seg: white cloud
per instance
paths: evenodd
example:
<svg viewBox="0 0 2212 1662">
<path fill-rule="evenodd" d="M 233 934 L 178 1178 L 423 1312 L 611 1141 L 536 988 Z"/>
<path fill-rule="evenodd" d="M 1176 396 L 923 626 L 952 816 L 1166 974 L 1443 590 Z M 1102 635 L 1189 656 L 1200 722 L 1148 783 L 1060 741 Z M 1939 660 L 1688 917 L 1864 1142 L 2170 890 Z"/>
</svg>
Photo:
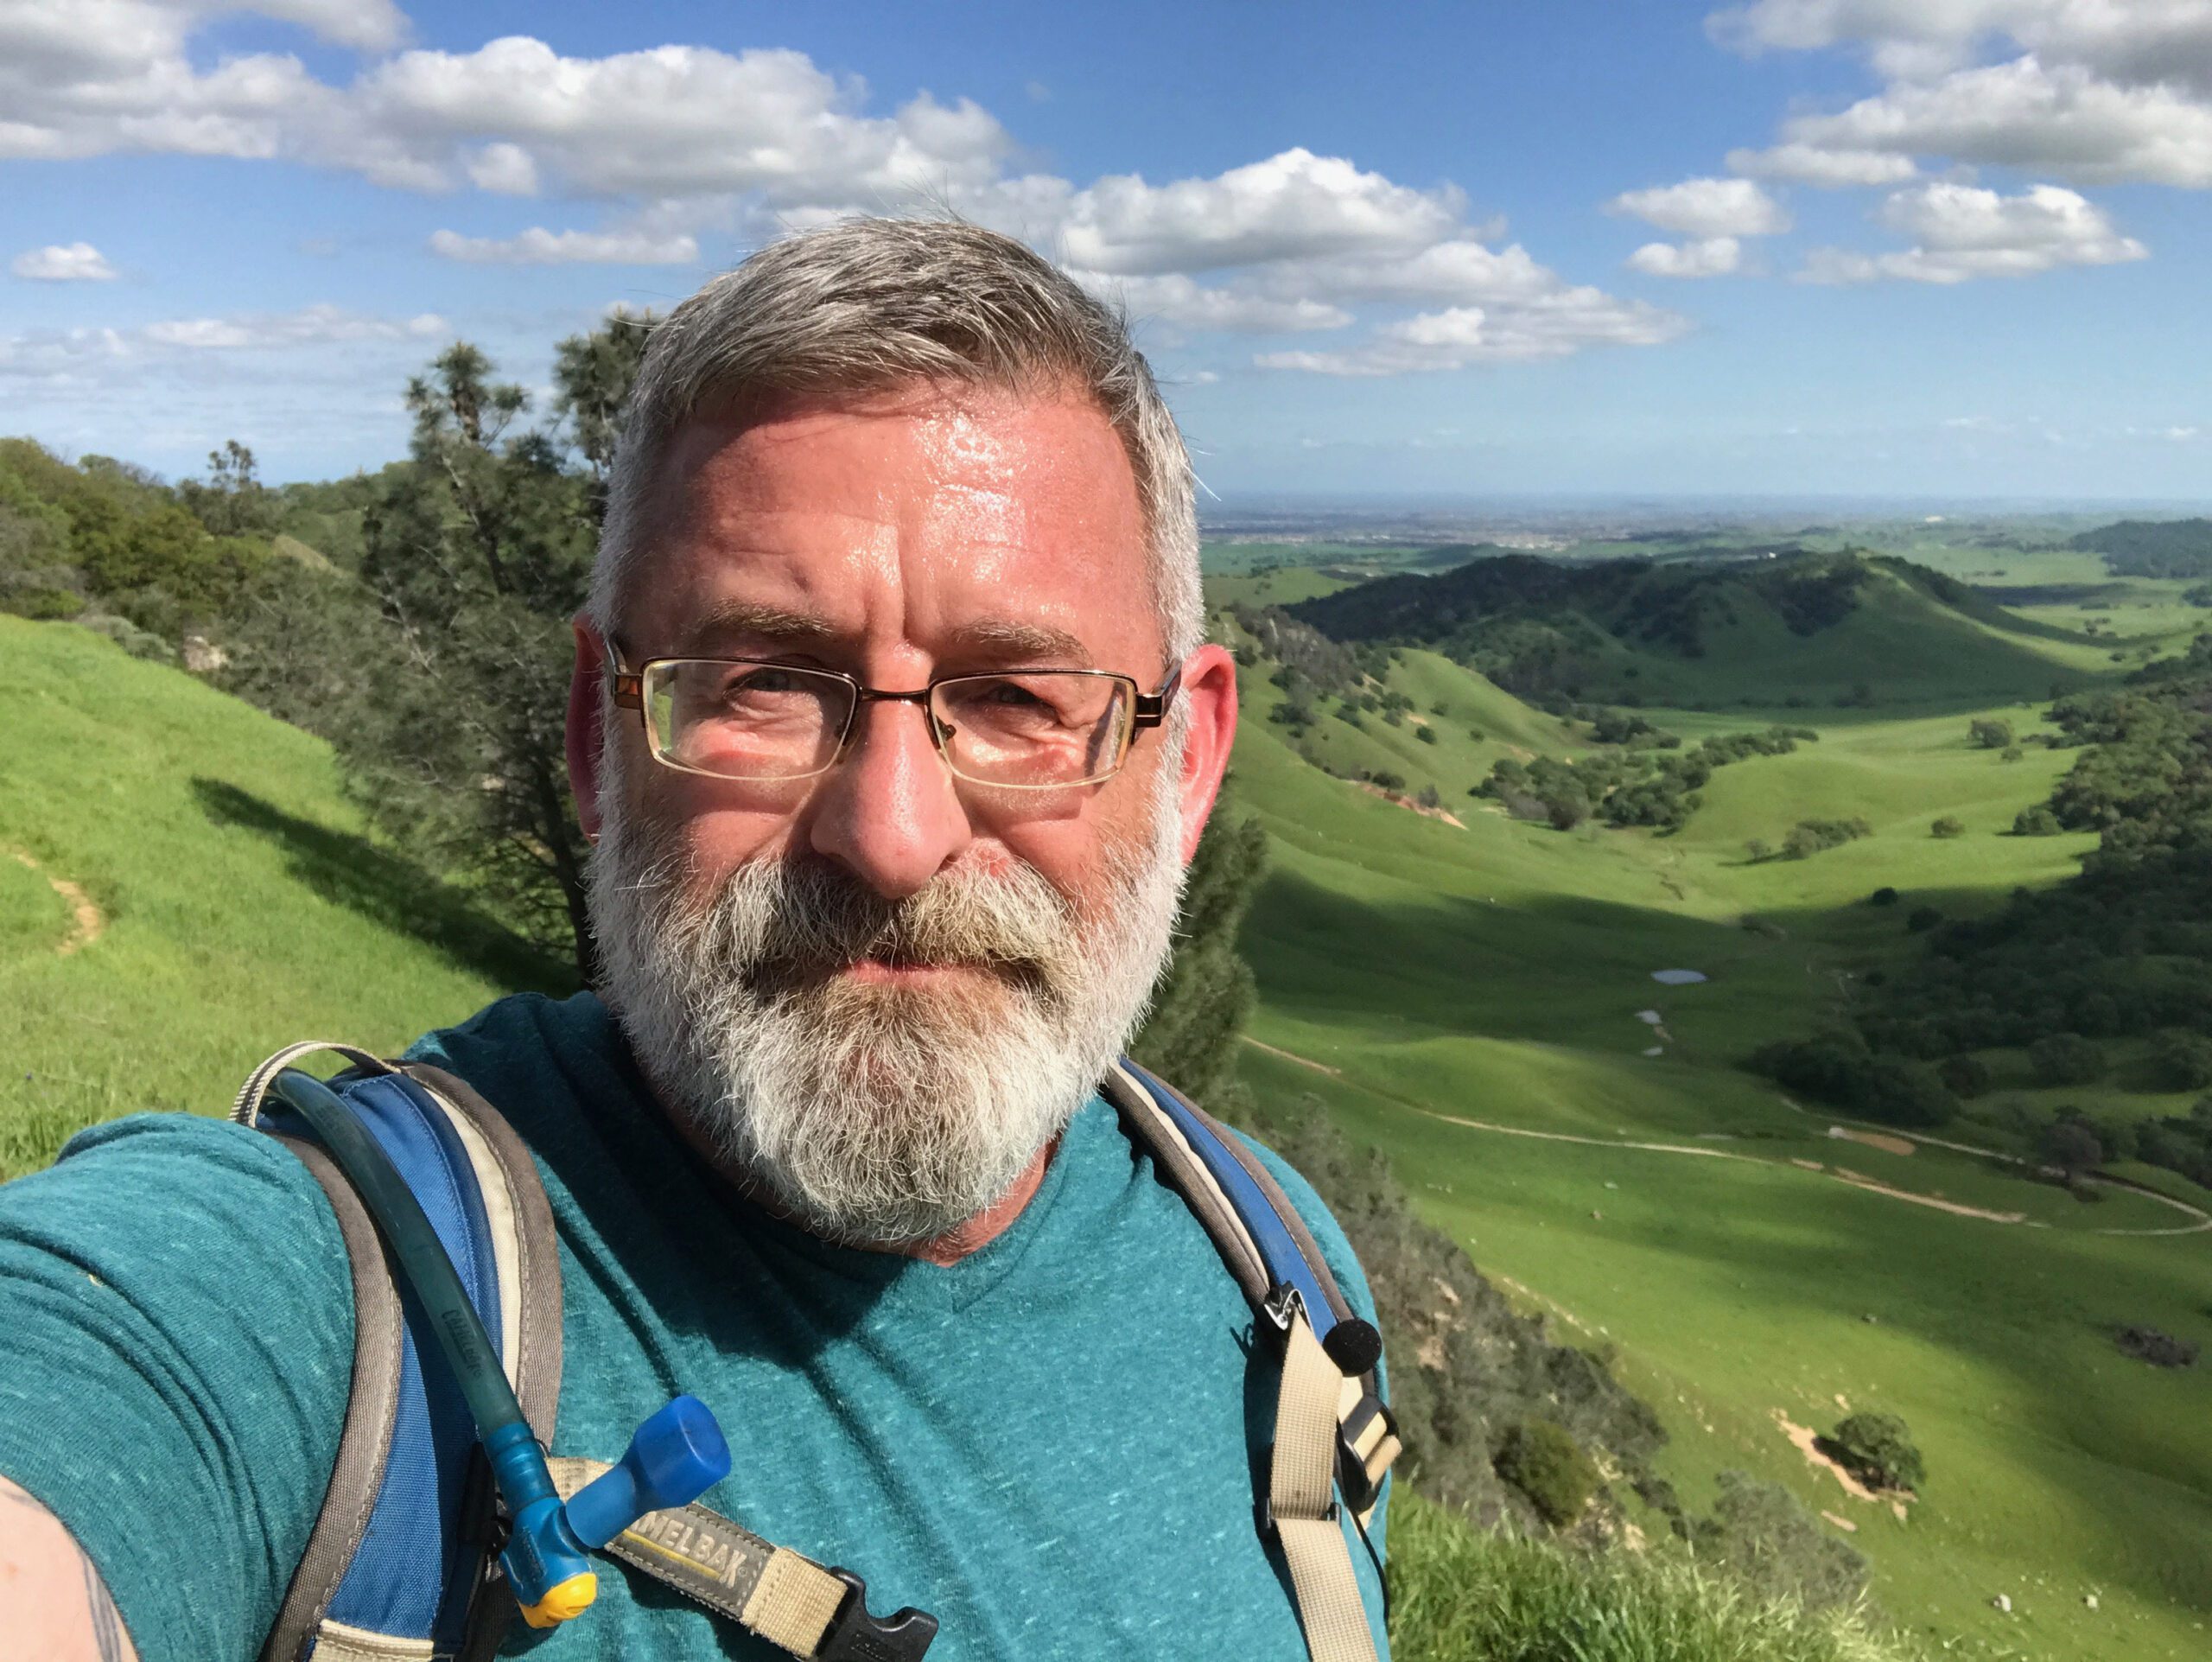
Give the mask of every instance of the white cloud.
<svg viewBox="0 0 2212 1662">
<path fill-rule="evenodd" d="M 435 232 L 428 242 L 431 251 L 445 258 L 472 263 L 540 264 L 683 264 L 696 262 L 699 249 L 696 239 L 687 234 L 660 236 L 635 232 L 590 232 L 571 230 L 556 232 L 532 226 L 512 238 L 499 239 L 467 237 L 445 228 Z"/>
<path fill-rule="evenodd" d="M 524 194 L 552 180 L 581 194 L 657 196 L 760 191 L 779 204 L 858 203 L 986 182 L 996 175 L 1009 141 L 995 119 L 968 100 L 944 105 L 925 92 L 887 117 L 864 115 L 865 83 L 826 74 L 802 53 L 672 46 L 594 59 L 567 57 L 527 36 L 496 40 L 471 53 L 410 50 L 372 65 L 343 86 L 320 80 L 290 54 L 264 54 L 227 59 L 202 72 L 187 49 L 196 11 L 134 0 L 87 0 L 66 7 L 30 0 L 0 0 L 0 157 L 55 159 L 136 151 L 287 159 L 350 169 L 388 188 L 442 191 L 469 177 L 480 188 Z M 277 9 L 345 37 L 350 10 L 337 0 L 300 0 Z M 393 33 L 370 9 L 349 30 L 364 45 Z"/>
<path fill-rule="evenodd" d="M 1524 361 L 1559 357 L 1596 345 L 1656 345 L 1675 338 L 1689 327 L 1687 319 L 1640 302 L 1622 301 L 1592 288 L 1562 288 L 1534 303 L 1495 315 L 1480 307 L 1458 307 L 1385 324 L 1359 347 L 1343 352 L 1288 351 L 1259 354 L 1254 361 L 1260 367 L 1348 377 L 1379 377 L 1420 372 L 1458 369 L 1484 362 Z"/>
<path fill-rule="evenodd" d="M 10 270 L 16 277 L 48 282 L 86 281 L 105 281 L 115 279 L 118 274 L 92 244 L 81 241 L 70 244 L 50 245 L 21 253 L 10 262 Z"/>
<path fill-rule="evenodd" d="M 465 163 L 467 177 L 477 188 L 490 193 L 526 196 L 537 194 L 540 185 L 537 164 L 529 152 L 518 144 L 502 141 L 486 145 Z"/>
<path fill-rule="evenodd" d="M 1897 79 L 1931 79 L 1967 64 L 1976 52 L 2001 42 L 2049 61 L 2076 63 L 2125 85 L 2180 83 L 2212 89 L 2212 4 L 2206 0 L 1759 0 L 1713 14 L 1707 27 L 1716 39 L 1739 50 L 1803 50 L 1847 45 L 1862 46 L 1878 67 Z"/>
<path fill-rule="evenodd" d="M 1609 213 L 1637 216 L 1661 228 L 1688 238 L 1707 239 L 1775 235 L 1790 228 L 1787 211 L 1751 179 L 1696 177 L 1669 186 L 1622 193 L 1605 205 Z"/>
<path fill-rule="evenodd" d="M 1831 248 L 1810 251 L 1800 278 L 1814 283 L 1856 283 L 1892 278 L 1948 284 L 1981 277 L 2031 275 L 2064 266 L 2110 264 L 2147 258 L 2143 244 L 2119 233 L 2105 211 L 2069 189 L 2043 184 L 2015 195 L 1955 184 L 1933 183 L 1892 194 L 1878 215 L 1888 227 L 1916 240 L 1909 250 L 1869 256 Z"/>
<path fill-rule="evenodd" d="M 1911 156 L 1880 151 L 1827 149 L 1805 143 L 1787 143 L 1763 150 L 1742 148 L 1728 151 L 1726 163 L 1734 172 L 1756 177 L 1782 179 L 1829 188 L 1900 183 L 1916 175 L 1918 169 Z"/>
<path fill-rule="evenodd" d="M 1088 286 L 1122 303 L 1138 324 L 1154 320 L 1188 328 L 1250 333 L 1287 333 L 1344 328 L 1354 321 L 1352 314 L 1338 306 L 1306 296 L 1278 297 L 1239 286 L 1203 287 L 1182 273 L 1126 277 L 1079 271 L 1073 274 Z"/>
<path fill-rule="evenodd" d="M 2031 56 L 2012 62 L 1956 72 L 1929 84 L 1899 85 L 1834 115 L 1795 117 L 1784 128 L 1788 141 L 1816 150 L 1951 156 L 1971 163 L 2029 168 L 2083 182 L 2133 181 L 2196 188 L 2212 186 L 2212 104 L 2192 100 L 2173 86 L 2126 87 L 2098 80 L 2078 66 L 2047 67 Z"/>
<path fill-rule="evenodd" d="M 93 327 L 0 336 L 0 375 L 89 383 L 105 365 L 128 378 L 158 362 L 183 363 L 214 353 L 294 352 L 365 344 L 398 343 L 412 351 L 451 332 L 446 320 L 431 313 L 403 319 L 364 315 L 329 304 L 314 304 L 291 312 L 167 320 L 137 328 Z"/>
<path fill-rule="evenodd" d="M 1154 182 L 1133 174 L 1081 184 L 1047 174 L 1010 172 L 1014 143 L 994 115 L 970 101 L 920 93 L 887 114 L 872 111 L 865 83 L 824 71 L 804 53 L 673 45 L 600 57 L 567 55 L 531 37 L 499 38 L 473 50 L 398 49 L 406 20 L 387 3 L 349 10 L 344 0 L 236 0 L 370 55 L 346 80 L 327 80 L 284 52 L 220 59 L 194 50 L 193 30 L 226 0 L 0 0 L 0 157 L 58 158 L 157 151 L 288 162 L 351 172 L 385 188 L 601 199 L 620 207 L 595 231 L 533 227 L 507 238 L 439 230 L 429 247 L 452 259 L 512 263 L 690 263 L 709 228 L 745 239 L 862 212 L 942 204 L 1029 239 L 1092 284 L 1120 294 L 1137 315 L 1172 328 L 1274 334 L 1349 329 L 1365 302 L 1427 309 L 1422 317 L 1478 316 L 1479 340 L 1427 340 L 1420 317 L 1392 322 L 1342 359 L 1363 366 L 1554 356 L 1592 344 L 1665 340 L 1687 325 L 1669 313 L 1572 284 L 1517 244 L 1495 247 L 1503 227 L 1469 224 L 1465 196 L 1451 183 L 1407 186 L 1346 159 L 1296 148 L 1209 176 Z M 263 340 L 270 320 L 201 319 L 167 326 L 164 351 Z M 1691 181 L 1735 218 L 1771 226 L 1779 212 L 1754 182 Z"/>
<path fill-rule="evenodd" d="M 1671 244 L 1658 241 L 1641 245 L 1630 254 L 1626 263 L 1630 268 L 1651 276 L 1681 278 L 1701 278 L 1735 273 L 1741 269 L 1741 245 L 1735 237 L 1718 237 Z"/>
<path fill-rule="evenodd" d="M 1297 149 L 1206 179 L 1185 179 L 1154 188 L 1135 175 L 1104 177 L 1068 200 L 1058 235 L 1067 262 L 1080 269 L 1119 274 L 1195 271 L 1263 262 L 1353 253 L 1409 255 L 1445 239 L 1458 228 L 1465 204 L 1458 190 L 1417 191 L 1338 159 Z"/>
<path fill-rule="evenodd" d="M 149 345 L 192 350 L 254 350 L 368 341 L 421 341 L 442 336 L 449 331 L 445 320 L 433 313 L 406 319 L 390 319 L 355 313 L 328 304 L 315 304 L 289 313 L 246 315 L 226 318 L 200 318 L 155 322 L 137 333 Z"/>
<path fill-rule="evenodd" d="M 1713 14 L 1707 26 L 1718 40 L 1747 51 L 1859 47 L 1890 83 L 1879 92 L 1834 114 L 1802 113 L 1785 123 L 1779 146 L 1731 155 L 1738 172 L 1827 183 L 1894 182 L 1879 169 L 1938 157 L 1972 166 L 2024 167 L 2075 182 L 2143 181 L 2188 188 L 2212 188 L 2212 0 L 1761 0 Z"/>
</svg>

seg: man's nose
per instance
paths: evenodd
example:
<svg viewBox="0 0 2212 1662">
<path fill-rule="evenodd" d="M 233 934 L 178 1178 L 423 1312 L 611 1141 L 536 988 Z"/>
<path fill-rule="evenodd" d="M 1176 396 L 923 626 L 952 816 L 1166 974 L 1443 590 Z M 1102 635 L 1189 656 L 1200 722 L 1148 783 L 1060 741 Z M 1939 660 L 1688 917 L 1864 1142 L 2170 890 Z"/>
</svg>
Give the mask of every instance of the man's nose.
<svg viewBox="0 0 2212 1662">
<path fill-rule="evenodd" d="M 862 706 L 843 758 L 824 780 L 813 801 L 807 837 L 815 851 L 837 860 L 887 898 L 902 898 L 920 889 L 965 848 L 972 833 L 964 807 L 930 735 L 927 713 L 917 704 L 879 701 Z"/>
</svg>

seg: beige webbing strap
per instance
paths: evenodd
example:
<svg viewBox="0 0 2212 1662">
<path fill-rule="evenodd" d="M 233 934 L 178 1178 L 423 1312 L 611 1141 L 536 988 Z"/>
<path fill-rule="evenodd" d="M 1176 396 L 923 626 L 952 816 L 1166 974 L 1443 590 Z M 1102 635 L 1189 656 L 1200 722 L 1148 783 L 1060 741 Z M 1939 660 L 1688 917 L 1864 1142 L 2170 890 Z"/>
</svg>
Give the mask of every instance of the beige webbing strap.
<svg viewBox="0 0 2212 1662">
<path fill-rule="evenodd" d="M 1333 1493 L 1337 1459 L 1338 1402 L 1344 1378 L 1318 1341 L 1301 1307 L 1293 1303 L 1279 1396 L 1268 1502 L 1290 1574 L 1312 1662 L 1376 1662 L 1373 1637 Z"/>
<path fill-rule="evenodd" d="M 852 1588 L 804 1556 L 766 1542 L 733 1521 L 696 1502 L 685 1506 L 647 1513 L 607 1545 L 607 1551 L 692 1600 L 738 1622 L 763 1639 L 802 1659 L 815 1658 Z M 564 1500 L 608 1468 L 605 1463 L 583 1458 L 555 1456 L 548 1463 L 556 1487 Z"/>
<path fill-rule="evenodd" d="M 302 1058 L 324 1051 L 339 1054 L 356 1067 L 378 1075 L 392 1072 L 390 1065 L 370 1053 L 353 1046 L 334 1041 L 308 1041 L 287 1046 L 262 1062 L 247 1079 L 234 1100 L 229 1117 L 235 1122 L 250 1127 L 255 1125 L 260 1108 L 276 1074 Z"/>
<path fill-rule="evenodd" d="M 813 1658 L 849 1589 L 817 1564 L 789 1549 L 776 1548 L 740 1617 L 741 1622 L 766 1640 L 800 1657 Z"/>
</svg>

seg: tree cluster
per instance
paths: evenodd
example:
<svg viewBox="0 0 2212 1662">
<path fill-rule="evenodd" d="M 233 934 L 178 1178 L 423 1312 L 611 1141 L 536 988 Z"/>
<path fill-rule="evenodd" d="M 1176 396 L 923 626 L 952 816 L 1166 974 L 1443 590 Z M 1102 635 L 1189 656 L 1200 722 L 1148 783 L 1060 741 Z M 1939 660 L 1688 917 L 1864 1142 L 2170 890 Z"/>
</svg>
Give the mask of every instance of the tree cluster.
<svg viewBox="0 0 2212 1662">
<path fill-rule="evenodd" d="M 1471 793 L 1497 799 L 1514 816 L 1569 830 L 1594 817 L 1614 827 L 1648 826 L 1669 832 L 1681 829 L 1702 802 L 1700 793 L 1714 769 L 1752 756 L 1789 754 L 1802 742 L 1817 740 L 1817 733 L 1808 728 L 1776 726 L 1764 730 L 1716 736 L 1691 749 L 1620 748 L 1588 755 L 1575 762 L 1544 755 L 1525 762 L 1509 757 L 1495 761 L 1490 776 Z"/>
</svg>

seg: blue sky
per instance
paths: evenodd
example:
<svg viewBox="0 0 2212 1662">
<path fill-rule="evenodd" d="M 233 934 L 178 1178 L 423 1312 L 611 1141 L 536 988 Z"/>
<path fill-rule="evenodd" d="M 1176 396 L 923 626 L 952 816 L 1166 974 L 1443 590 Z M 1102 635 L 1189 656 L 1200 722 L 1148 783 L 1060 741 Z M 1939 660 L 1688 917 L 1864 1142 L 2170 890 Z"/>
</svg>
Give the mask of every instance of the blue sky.
<svg viewBox="0 0 2212 1662">
<path fill-rule="evenodd" d="M 1605 0 L 1398 5 L 415 5 L 361 0 L 0 0 L 0 428 L 188 474 L 225 437 L 248 443 L 271 478 L 328 476 L 400 453 L 404 379 L 450 338 L 475 340 L 524 385 L 542 385 L 553 342 L 620 305 L 663 308 L 781 229 L 840 213 L 940 203 L 1027 237 L 1131 309 L 1212 488 L 1225 496 L 1646 494 L 2166 499 L 2211 498 L 2212 5 L 2202 0 Z"/>
</svg>

